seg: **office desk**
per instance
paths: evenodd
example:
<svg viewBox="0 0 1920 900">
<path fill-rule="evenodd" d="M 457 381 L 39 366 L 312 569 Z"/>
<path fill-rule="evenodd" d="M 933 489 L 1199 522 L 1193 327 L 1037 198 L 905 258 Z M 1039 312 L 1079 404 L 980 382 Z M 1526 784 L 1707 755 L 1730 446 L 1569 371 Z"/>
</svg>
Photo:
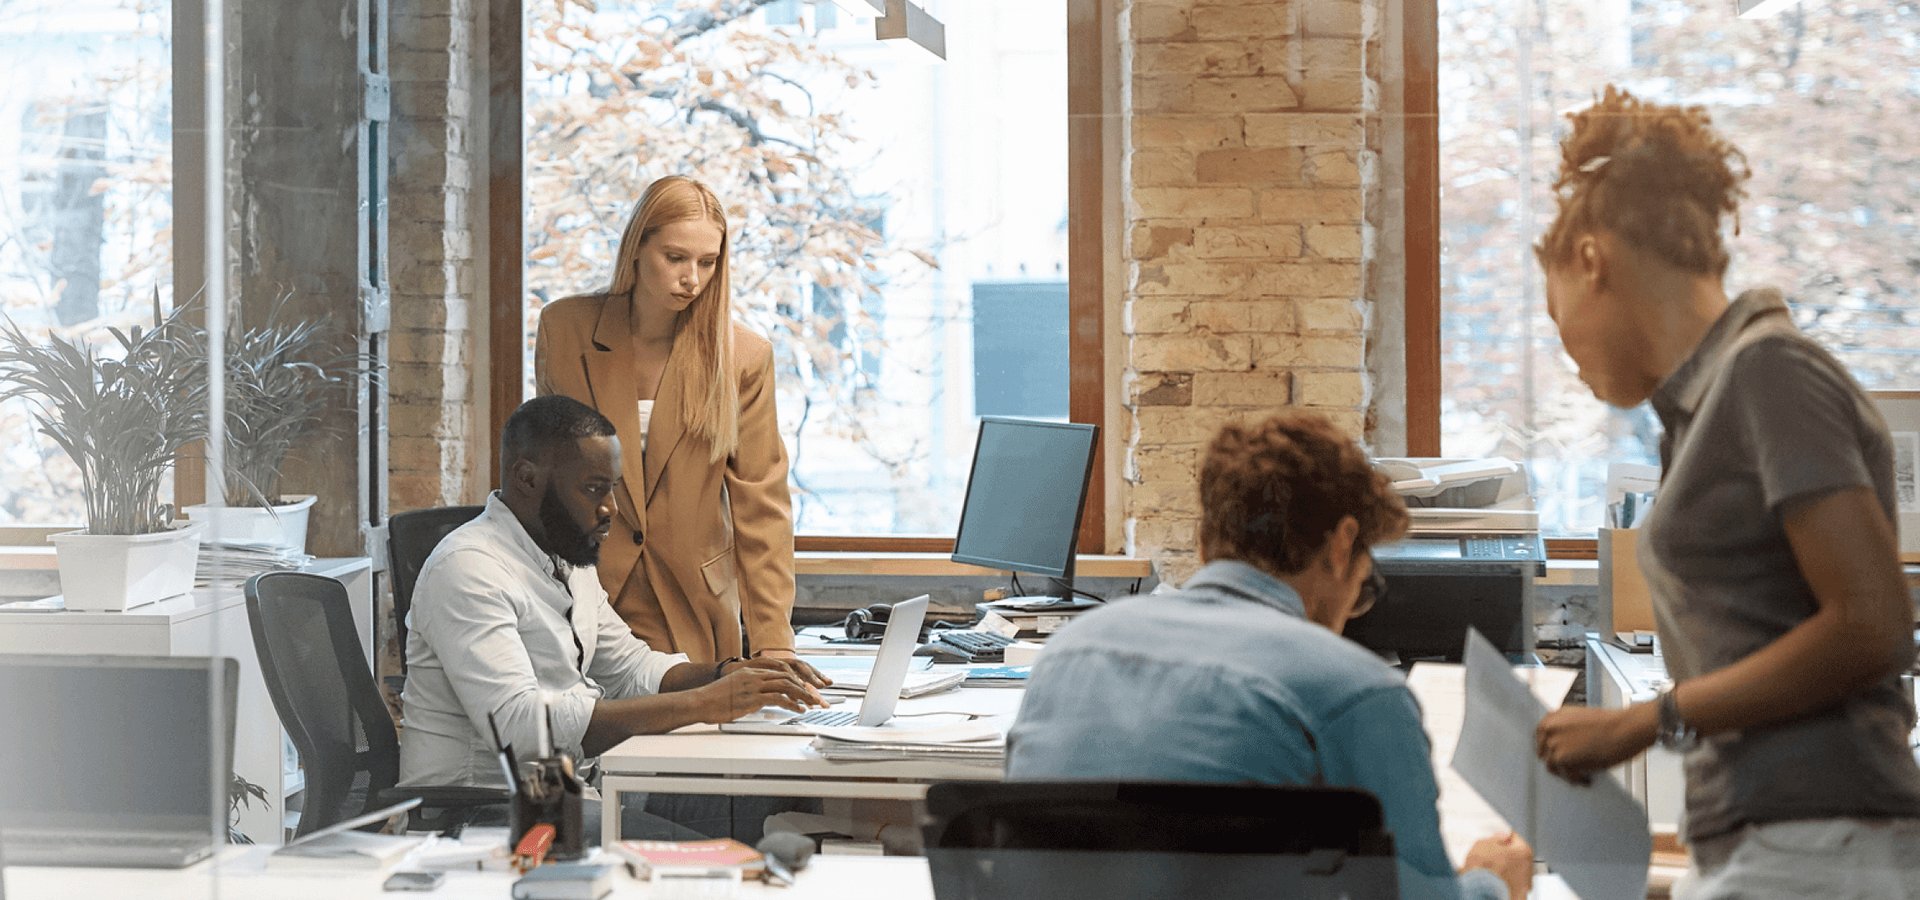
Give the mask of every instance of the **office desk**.
<svg viewBox="0 0 1920 900">
<path fill-rule="evenodd" d="M 412 895 L 382 892 L 385 872 L 374 870 L 308 873 L 265 870 L 262 860 L 267 848 L 230 848 L 218 858 L 183 870 L 98 869 L 12 867 L 4 870 L 6 900 L 101 900 L 105 898 L 141 898 L 145 900 L 391 900 L 397 897 L 418 896 L 432 900 L 505 900 L 515 876 L 505 872 L 450 872 L 444 884 L 433 893 Z M 918 857 L 816 856 L 792 888 L 767 887 L 755 881 L 743 884 L 739 897 L 776 897 L 788 900 L 932 900 L 933 896 L 926 860 Z M 617 871 L 612 898 L 645 898 L 651 895 L 650 885 Z"/>
<path fill-rule="evenodd" d="M 620 793 L 631 791 L 698 794 L 911 800 L 924 799 L 928 784 L 945 781 L 997 781 L 1002 779 L 1002 766 L 935 760 L 865 761 L 828 761 L 811 750 L 812 736 L 729 734 L 703 724 L 671 733 L 630 738 L 601 756 L 604 834 L 616 833 Z M 950 710 L 999 717 L 1003 725 L 1010 726 L 1024 692 L 1017 688 L 962 688 L 900 701 L 897 715 Z"/>
<path fill-rule="evenodd" d="M 233 771 L 267 791 L 270 806 L 255 801 L 240 811 L 238 830 L 260 843 L 279 844 L 286 817 L 286 798 L 302 790 L 304 782 L 262 678 L 240 586 L 208 587 L 122 612 L 53 611 L 33 612 L 0 612 L 0 653 L 184 656 L 229 656 L 239 661 L 240 673 Z M 363 651 L 372 654 L 372 578 L 369 558 L 318 559 L 303 570 L 337 579 L 347 586 Z"/>
<path fill-rule="evenodd" d="M 1597 634 L 1589 633 L 1585 641 L 1587 653 L 1587 694 L 1590 707 L 1619 708 L 1654 699 L 1668 682 L 1663 658 L 1650 653 L 1635 653 L 1603 640 Z M 1647 809 L 1651 828 L 1657 832 L 1676 833 L 1684 804 L 1684 778 L 1682 757 L 1656 744 L 1632 759 L 1610 770 Z"/>
</svg>

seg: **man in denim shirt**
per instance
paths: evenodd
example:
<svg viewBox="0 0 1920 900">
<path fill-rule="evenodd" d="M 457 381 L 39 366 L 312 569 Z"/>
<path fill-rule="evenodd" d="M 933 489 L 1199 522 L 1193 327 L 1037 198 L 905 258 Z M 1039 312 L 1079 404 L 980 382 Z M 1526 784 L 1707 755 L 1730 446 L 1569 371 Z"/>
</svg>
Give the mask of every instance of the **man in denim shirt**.
<svg viewBox="0 0 1920 900">
<path fill-rule="evenodd" d="M 1402 536 L 1408 523 L 1404 505 L 1356 446 L 1318 415 L 1293 415 L 1223 429 L 1210 446 L 1201 474 L 1203 568 L 1178 591 L 1131 600 L 1084 615 L 1050 641 L 1036 666 L 1010 739 L 1009 779 L 1127 779 L 1357 786 L 1378 796 L 1396 843 L 1403 898 L 1523 898 L 1531 886 L 1532 851 L 1512 834 L 1477 842 L 1457 878 L 1446 858 L 1438 829 L 1437 789 L 1418 707 L 1400 674 L 1363 648 L 1338 636 L 1346 621 L 1371 603 L 1372 546 Z"/>
</svg>

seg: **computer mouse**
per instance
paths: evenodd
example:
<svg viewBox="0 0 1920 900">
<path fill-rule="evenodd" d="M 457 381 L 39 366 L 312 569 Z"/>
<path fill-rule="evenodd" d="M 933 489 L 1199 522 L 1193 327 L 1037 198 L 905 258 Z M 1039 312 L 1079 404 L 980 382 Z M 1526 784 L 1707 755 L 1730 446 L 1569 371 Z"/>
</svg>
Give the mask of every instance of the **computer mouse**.
<svg viewBox="0 0 1920 900">
<path fill-rule="evenodd" d="M 961 649 L 939 642 L 929 642 L 915 650 L 912 655 L 922 657 L 932 657 L 935 662 L 967 663 L 973 661 L 972 656 Z"/>
</svg>

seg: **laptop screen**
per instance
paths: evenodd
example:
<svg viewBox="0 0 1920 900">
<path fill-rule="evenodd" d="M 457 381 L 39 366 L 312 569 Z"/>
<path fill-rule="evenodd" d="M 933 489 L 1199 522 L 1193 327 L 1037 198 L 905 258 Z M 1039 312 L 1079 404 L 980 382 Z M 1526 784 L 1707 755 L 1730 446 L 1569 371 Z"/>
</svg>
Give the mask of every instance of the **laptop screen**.
<svg viewBox="0 0 1920 900">
<path fill-rule="evenodd" d="M 885 724 L 891 717 L 899 698 L 930 600 L 928 594 L 892 605 L 886 628 L 863 697 L 857 725 L 875 727 Z"/>
<path fill-rule="evenodd" d="M 238 666 L 234 659 L 220 658 L 221 723 L 214 727 L 213 670 L 207 658 L 173 657 L 0 655 L 0 743 L 0 826 L 214 832 L 224 828 L 226 776 L 232 749 Z"/>
</svg>

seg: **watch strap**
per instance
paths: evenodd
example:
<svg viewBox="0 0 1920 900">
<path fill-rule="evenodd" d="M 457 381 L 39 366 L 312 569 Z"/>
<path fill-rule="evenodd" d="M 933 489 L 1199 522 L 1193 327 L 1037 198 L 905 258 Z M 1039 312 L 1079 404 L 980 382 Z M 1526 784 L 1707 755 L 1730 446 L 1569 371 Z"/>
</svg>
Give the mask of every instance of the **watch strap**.
<svg viewBox="0 0 1920 900">
<path fill-rule="evenodd" d="M 1684 720 L 1679 709 L 1673 686 L 1659 693 L 1658 701 L 1659 725 L 1657 740 L 1661 747 L 1672 752 L 1683 753 L 1694 748 L 1699 742 L 1699 732 Z"/>
</svg>

